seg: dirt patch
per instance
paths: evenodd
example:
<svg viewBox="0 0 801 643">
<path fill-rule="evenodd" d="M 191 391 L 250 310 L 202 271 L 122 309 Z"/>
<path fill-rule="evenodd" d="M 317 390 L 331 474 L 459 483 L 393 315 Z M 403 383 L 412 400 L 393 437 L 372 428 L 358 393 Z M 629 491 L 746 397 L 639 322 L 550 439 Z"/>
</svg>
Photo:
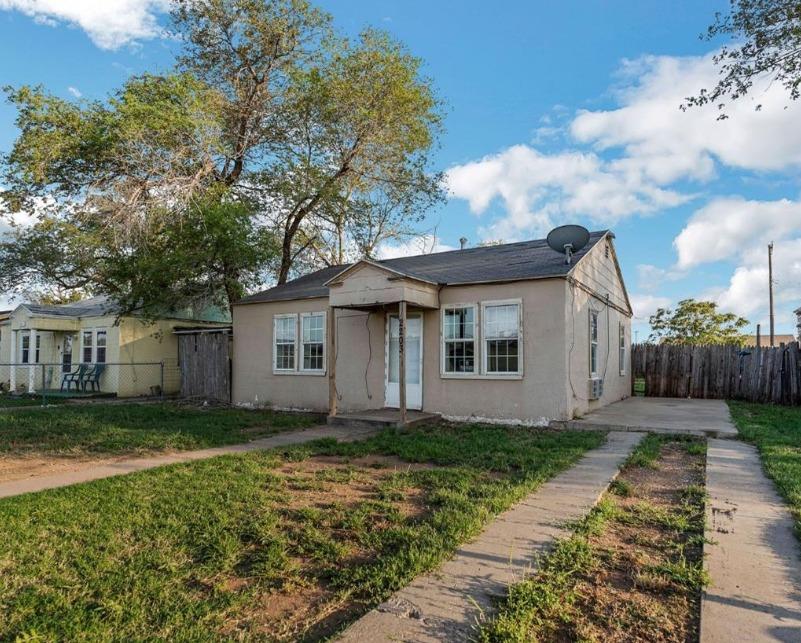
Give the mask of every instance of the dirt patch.
<svg viewBox="0 0 801 643">
<path fill-rule="evenodd" d="M 272 485 L 282 491 L 276 508 L 280 517 L 277 532 L 288 535 L 279 558 L 283 567 L 266 588 L 244 568 L 239 571 L 244 575 L 217 582 L 216 586 L 237 592 L 248 592 L 252 597 L 245 608 L 229 619 L 220 634 L 227 638 L 250 638 L 273 640 L 314 640 L 329 636 L 345 623 L 364 612 L 368 606 L 363 600 L 337 589 L 337 575 L 347 570 L 370 564 L 378 553 L 372 548 L 372 536 L 379 531 L 411 524 L 427 515 L 425 491 L 414 483 L 411 473 L 432 469 L 434 465 L 410 463 L 394 457 L 374 456 L 355 458 L 317 456 L 301 461 L 286 462 L 272 471 L 278 478 Z"/>
<path fill-rule="evenodd" d="M 54 456 L 50 457 L 36 456 L 0 456 L 0 483 L 36 477 L 52 475 L 77 471 L 94 466 L 110 464 L 130 459 L 130 455 L 111 458 L 92 458 L 83 456 L 79 457 Z"/>
<path fill-rule="evenodd" d="M 613 488 L 617 492 L 608 494 L 615 508 L 614 517 L 600 534 L 591 536 L 588 541 L 600 562 L 576 586 L 577 599 L 569 625 L 560 630 L 556 640 L 690 642 L 698 639 L 702 575 L 700 564 L 702 559 L 704 456 L 688 448 L 687 442 L 670 442 L 663 445 L 655 468 L 631 467 L 624 470 Z"/>
</svg>

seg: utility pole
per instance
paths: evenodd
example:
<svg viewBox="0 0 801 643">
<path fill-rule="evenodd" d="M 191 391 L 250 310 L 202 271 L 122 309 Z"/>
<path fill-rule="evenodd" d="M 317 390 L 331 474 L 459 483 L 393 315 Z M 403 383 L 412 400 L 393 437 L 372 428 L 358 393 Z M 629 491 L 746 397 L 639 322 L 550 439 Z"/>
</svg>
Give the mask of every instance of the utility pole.
<svg viewBox="0 0 801 643">
<path fill-rule="evenodd" d="M 770 347 L 775 346 L 774 317 L 774 305 L 773 282 L 773 275 L 772 260 L 774 243 L 772 241 L 768 246 L 768 257 L 769 279 L 769 299 L 770 313 L 769 317 L 770 327 Z"/>
</svg>

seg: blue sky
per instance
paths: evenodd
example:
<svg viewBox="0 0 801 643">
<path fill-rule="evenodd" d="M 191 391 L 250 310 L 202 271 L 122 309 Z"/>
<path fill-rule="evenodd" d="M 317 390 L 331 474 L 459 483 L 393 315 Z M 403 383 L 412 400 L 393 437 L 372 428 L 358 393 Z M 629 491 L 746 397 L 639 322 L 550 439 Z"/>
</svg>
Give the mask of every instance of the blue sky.
<svg viewBox="0 0 801 643">
<path fill-rule="evenodd" d="M 447 117 L 436 164 L 448 173 L 452 199 L 429 217 L 423 227 L 437 236 L 429 244 L 456 246 L 461 235 L 473 243 L 493 239 L 513 240 L 543 236 L 550 226 L 568 222 L 615 230 L 619 255 L 638 318 L 636 327 L 644 334 L 646 317 L 657 305 L 669 305 L 684 297 L 708 297 L 755 322 L 767 320 L 766 243 L 775 240 L 778 332 L 793 332 L 792 310 L 801 305 L 801 132 L 798 105 L 789 104 L 779 86 L 759 87 L 755 98 L 764 108 L 755 113 L 751 97 L 730 109 L 731 119 L 717 122 L 714 110 L 679 111 L 681 98 L 716 79 L 709 56 L 721 43 L 702 42 L 697 36 L 728 2 L 581 0 L 556 2 L 379 0 L 319 1 L 342 30 L 354 34 L 369 25 L 388 30 L 425 61 L 425 69 L 447 104 Z M 63 97 L 101 98 L 135 72 L 165 70 L 172 64 L 172 44 L 157 35 L 166 0 L 102 0 L 72 4 L 55 0 L 0 0 L 0 81 L 4 84 L 41 84 Z M 0 150 L 7 150 L 15 138 L 14 112 L 4 104 L 0 108 Z M 388 248 L 387 252 L 408 252 L 410 248 Z"/>
</svg>

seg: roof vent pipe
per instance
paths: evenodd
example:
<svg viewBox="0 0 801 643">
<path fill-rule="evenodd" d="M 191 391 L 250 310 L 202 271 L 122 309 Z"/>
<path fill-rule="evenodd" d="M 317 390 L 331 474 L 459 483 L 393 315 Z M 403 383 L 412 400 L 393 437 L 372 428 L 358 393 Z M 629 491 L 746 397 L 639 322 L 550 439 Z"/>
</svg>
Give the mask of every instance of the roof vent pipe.
<svg viewBox="0 0 801 643">
<path fill-rule="evenodd" d="M 462 237 L 459 239 L 460 245 L 460 249 L 464 250 L 467 246 L 468 240 L 466 237 Z"/>
</svg>

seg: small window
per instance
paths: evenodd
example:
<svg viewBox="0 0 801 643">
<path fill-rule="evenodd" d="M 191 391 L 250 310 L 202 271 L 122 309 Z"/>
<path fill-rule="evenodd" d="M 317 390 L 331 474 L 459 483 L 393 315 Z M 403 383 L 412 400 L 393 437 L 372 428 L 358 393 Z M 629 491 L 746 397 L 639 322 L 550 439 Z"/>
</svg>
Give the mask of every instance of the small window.
<svg viewBox="0 0 801 643">
<path fill-rule="evenodd" d="M 598 373 L 598 312 L 591 309 L 590 314 L 590 373 L 592 377 L 596 377 Z"/>
<path fill-rule="evenodd" d="M 476 372 L 476 341 L 475 337 L 476 311 L 474 306 L 444 308 L 442 319 L 443 326 L 442 331 L 443 342 L 444 372 L 451 374 L 471 374 Z"/>
<path fill-rule="evenodd" d="M 39 364 L 40 360 L 41 338 L 41 334 L 37 334 L 36 336 L 35 349 L 35 357 L 34 362 Z"/>
<path fill-rule="evenodd" d="M 296 338 L 297 316 L 293 314 L 291 315 L 278 315 L 274 316 L 274 368 L 278 371 L 288 371 L 295 370 L 295 356 Z"/>
<path fill-rule="evenodd" d="M 96 333 L 96 353 L 95 362 L 102 364 L 106 362 L 107 330 L 98 330 Z"/>
<path fill-rule="evenodd" d="M 62 373 L 70 373 L 72 366 L 73 342 L 73 335 L 65 335 L 63 340 L 62 361 Z"/>
<path fill-rule="evenodd" d="M 322 372 L 325 368 L 325 313 L 311 313 L 301 315 L 301 370 Z"/>
<path fill-rule="evenodd" d="M 485 352 L 484 361 L 486 374 L 520 374 L 520 305 L 516 303 L 507 304 L 486 304 L 483 309 L 483 331 Z"/>
<path fill-rule="evenodd" d="M 21 363 L 28 364 L 30 359 L 30 335 L 26 333 L 21 335 L 21 351 L 20 353 Z"/>
<path fill-rule="evenodd" d="M 625 326 L 621 321 L 619 324 L 619 374 L 623 377 L 626 373 L 626 339 Z"/>
<path fill-rule="evenodd" d="M 84 330 L 82 333 L 82 363 L 92 363 L 93 353 L 93 330 Z"/>
</svg>

